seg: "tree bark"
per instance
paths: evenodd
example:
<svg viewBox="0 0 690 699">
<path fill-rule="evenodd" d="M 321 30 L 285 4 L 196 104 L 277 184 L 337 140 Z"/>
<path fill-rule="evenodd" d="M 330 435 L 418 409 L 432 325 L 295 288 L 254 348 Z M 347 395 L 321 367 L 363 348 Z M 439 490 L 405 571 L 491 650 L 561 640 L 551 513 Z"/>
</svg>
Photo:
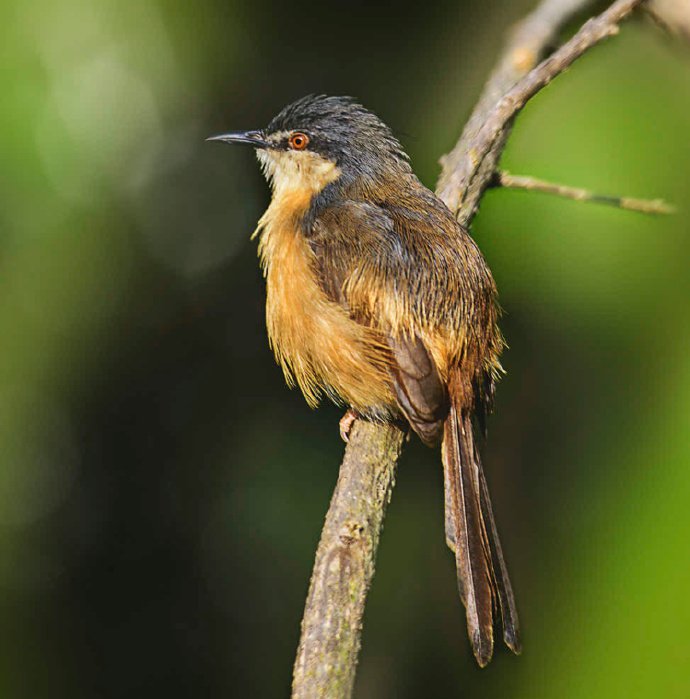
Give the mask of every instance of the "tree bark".
<svg viewBox="0 0 690 699">
<path fill-rule="evenodd" d="M 337 698 L 351 697 L 360 646 L 362 620 L 366 598 L 374 572 L 374 563 L 384 516 L 394 486 L 397 461 L 402 447 L 403 433 L 394 425 L 377 425 L 359 420 L 353 426 L 318 548 L 302 623 L 302 633 L 294 669 L 293 698 L 304 699 L 319 697 Z"/>
</svg>

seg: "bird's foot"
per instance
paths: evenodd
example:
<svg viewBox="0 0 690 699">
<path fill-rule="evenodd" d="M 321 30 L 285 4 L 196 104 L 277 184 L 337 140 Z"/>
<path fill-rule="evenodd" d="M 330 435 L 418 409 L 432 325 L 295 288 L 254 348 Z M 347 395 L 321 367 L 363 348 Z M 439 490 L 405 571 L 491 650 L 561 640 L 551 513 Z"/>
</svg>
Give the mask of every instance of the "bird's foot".
<svg viewBox="0 0 690 699">
<path fill-rule="evenodd" d="M 349 408 L 340 420 L 339 425 L 340 436 L 345 443 L 349 443 L 349 434 L 355 421 L 359 416 L 357 412 L 351 408 Z"/>
</svg>

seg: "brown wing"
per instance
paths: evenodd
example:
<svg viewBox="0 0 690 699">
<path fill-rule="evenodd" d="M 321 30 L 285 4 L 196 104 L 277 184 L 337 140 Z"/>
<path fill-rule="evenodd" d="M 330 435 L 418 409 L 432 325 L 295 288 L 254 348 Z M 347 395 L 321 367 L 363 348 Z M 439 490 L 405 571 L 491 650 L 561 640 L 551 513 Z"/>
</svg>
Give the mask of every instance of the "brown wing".
<svg viewBox="0 0 690 699">
<path fill-rule="evenodd" d="M 394 220 L 381 208 L 366 204 L 350 203 L 326 210 L 315 222 L 307 235 L 316 259 L 320 282 L 327 295 L 347 309 L 353 319 L 363 324 L 379 326 L 376 309 L 363 309 L 352 304 L 347 292 L 349 280 L 355 275 L 391 275 L 391 266 L 404 264 L 407 257 L 396 232 Z M 385 340 L 390 347 L 394 363 L 391 373 L 391 380 L 400 410 L 424 443 L 431 445 L 437 443 L 442 433 L 444 420 L 448 410 L 447 394 L 431 355 L 418 335 L 411 329 L 404 333 L 397 333 L 381 328 Z M 398 293 L 404 294 L 408 290 L 401 288 Z"/>
<path fill-rule="evenodd" d="M 393 338 L 389 336 L 388 340 L 395 362 L 393 373 L 394 387 L 399 406 L 412 427 L 426 445 L 432 446 L 437 443 L 442 435 L 445 416 L 448 410 L 447 394 L 432 358 L 420 338 Z"/>
</svg>

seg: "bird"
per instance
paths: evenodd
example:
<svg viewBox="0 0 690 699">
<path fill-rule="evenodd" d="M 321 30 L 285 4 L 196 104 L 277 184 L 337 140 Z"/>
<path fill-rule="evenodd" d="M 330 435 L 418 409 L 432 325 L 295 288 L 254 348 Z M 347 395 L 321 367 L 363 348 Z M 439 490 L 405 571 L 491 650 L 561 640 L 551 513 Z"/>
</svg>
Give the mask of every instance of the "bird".
<svg viewBox="0 0 690 699">
<path fill-rule="evenodd" d="M 382 120 L 351 97 L 308 95 L 286 106 L 263 129 L 226 133 L 206 139 L 253 147 L 273 193 L 252 237 L 257 237 L 260 262 L 266 282 L 266 321 L 269 343 L 290 387 L 298 386 L 312 408 L 325 397 L 348 408 L 339 426 L 346 442 L 354 418 L 408 425 L 424 444 L 435 448 L 440 441 L 443 468 L 446 542 L 455 555 L 459 593 L 466 611 L 467 631 L 476 661 L 482 668 L 493 658 L 495 627 L 502 626 L 504 643 L 518 655 L 521 651 L 518 615 L 478 448 L 501 373 L 500 355 L 505 345 L 499 326 L 500 311 L 494 279 L 478 245 L 445 204 L 418 179 L 399 140 Z"/>
</svg>

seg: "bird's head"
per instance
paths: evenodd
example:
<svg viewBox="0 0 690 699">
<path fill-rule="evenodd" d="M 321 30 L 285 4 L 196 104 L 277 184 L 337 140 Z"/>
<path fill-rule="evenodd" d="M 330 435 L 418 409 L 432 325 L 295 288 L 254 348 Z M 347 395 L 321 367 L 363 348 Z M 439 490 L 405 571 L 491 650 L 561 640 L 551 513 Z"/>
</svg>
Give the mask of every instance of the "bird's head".
<svg viewBox="0 0 690 699">
<path fill-rule="evenodd" d="M 377 180 L 387 176 L 411 172 L 407 156 L 389 128 L 375 115 L 349 97 L 321 96 L 306 96 L 287 106 L 262 130 L 228 133 L 208 139 L 237 144 L 246 144 L 254 147 L 267 177 L 276 192 L 297 189 L 308 189 L 316 193 L 332 182 L 339 180 L 349 184 L 360 180 L 364 186 L 375 186 Z"/>
</svg>

